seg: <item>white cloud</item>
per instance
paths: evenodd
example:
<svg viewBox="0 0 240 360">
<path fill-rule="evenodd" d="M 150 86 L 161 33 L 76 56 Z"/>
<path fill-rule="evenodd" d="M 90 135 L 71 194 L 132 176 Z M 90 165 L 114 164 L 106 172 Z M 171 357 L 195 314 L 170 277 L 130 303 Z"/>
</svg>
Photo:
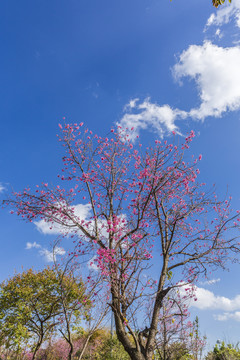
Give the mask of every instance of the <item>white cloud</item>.
<svg viewBox="0 0 240 360">
<path fill-rule="evenodd" d="M 219 38 L 219 39 L 222 38 L 222 34 L 220 28 L 217 28 L 216 33 L 215 31 L 215 36 Z"/>
<path fill-rule="evenodd" d="M 61 225 L 57 223 L 52 223 L 41 220 L 34 223 L 40 232 L 46 235 L 63 235 L 67 236 L 73 234 L 83 236 L 82 231 L 77 228 L 73 222 L 69 221 L 69 227 Z M 74 211 L 74 216 L 78 223 L 82 221 L 85 222 L 87 229 L 90 234 L 95 234 L 95 221 L 91 217 L 91 204 L 79 204 L 69 208 Z M 109 236 L 108 229 L 108 225 L 106 219 L 99 218 L 97 224 L 98 222 L 98 231 L 102 241 L 105 241 L 106 247 L 108 244 L 108 240 Z M 123 234 L 125 230 L 126 226 L 126 217 L 123 213 L 119 217 L 121 220 L 116 228 Z M 122 247 L 126 246 L 123 240 Z M 87 238 L 84 239 L 87 240 Z"/>
<path fill-rule="evenodd" d="M 218 282 L 220 282 L 220 278 L 216 278 L 218 279 L 213 279 L 203 282 L 200 283 L 203 285 L 212 285 Z"/>
<path fill-rule="evenodd" d="M 95 256 L 94 256 L 88 261 L 87 265 L 90 270 L 99 270 L 99 267 L 97 266 L 97 262 L 95 261 L 97 258 L 96 254 Z"/>
<path fill-rule="evenodd" d="M 136 107 L 136 103 L 141 99 L 138 98 L 134 98 L 136 99 L 131 99 L 128 104 L 125 105 L 124 110 L 124 111 L 128 111 L 131 110 Z"/>
<path fill-rule="evenodd" d="M 69 228 L 60 224 L 56 223 L 52 224 L 43 220 L 41 220 L 33 223 L 37 226 L 37 230 L 44 234 L 57 235 L 69 233 Z M 83 205 L 84 204 L 79 204 L 72 207 L 71 208 L 74 212 L 74 216 L 78 218 L 80 220 L 85 220 L 89 218 L 90 216 L 91 207 L 89 204 Z M 68 225 L 73 225 L 70 221 Z M 75 227 L 74 232 L 76 229 Z"/>
<path fill-rule="evenodd" d="M 2 184 L 1 182 L 0 185 L 0 193 L 4 191 L 5 189 L 5 188 Z"/>
<path fill-rule="evenodd" d="M 208 310 L 208 309 L 215 310 L 219 310 L 228 311 L 230 312 L 240 310 L 240 295 L 237 295 L 233 298 L 232 299 L 222 296 L 215 295 L 213 292 L 203 288 L 199 287 L 195 287 L 194 294 L 194 298 L 190 301 L 189 306 L 199 308 L 197 309 Z M 180 287 L 180 293 L 183 297 L 186 293 L 185 289 L 190 288 L 191 288 L 191 285 L 187 285 Z M 193 301 L 196 297 L 197 301 Z"/>
<path fill-rule="evenodd" d="M 28 250 L 33 248 L 40 249 L 38 252 L 40 255 L 44 257 L 47 262 L 53 262 L 59 254 L 60 255 L 63 255 L 67 252 L 61 247 L 56 246 L 52 251 L 51 251 L 45 248 L 41 248 L 43 247 L 39 244 L 35 242 L 32 243 L 27 241 L 25 250 L 26 249 Z"/>
<path fill-rule="evenodd" d="M 35 242 L 31 243 L 32 242 L 27 242 L 26 245 L 26 249 L 28 250 L 34 248 L 41 248 L 41 245 Z"/>
<path fill-rule="evenodd" d="M 240 321 L 240 295 L 236 295 L 235 297 L 231 299 L 227 297 L 215 295 L 212 291 L 196 286 L 193 288 L 191 284 L 187 284 L 179 287 L 179 292 L 181 297 L 190 300 L 185 300 L 188 302 L 188 306 L 197 308 L 201 310 L 222 311 L 224 313 L 217 314 L 213 314 L 214 319 L 219 321 L 223 321 L 232 320 Z M 217 281 L 220 279 L 212 279 Z M 193 297 L 190 297 L 192 293 Z"/>
<path fill-rule="evenodd" d="M 231 320 L 240 321 L 240 311 L 237 311 L 233 313 L 226 312 L 222 314 L 214 314 L 214 319 L 220 321 L 224 321 Z"/>
<path fill-rule="evenodd" d="M 226 0 L 226 4 L 220 7 L 219 8 L 216 13 L 212 13 L 208 19 L 207 21 L 206 28 L 213 25 L 220 26 L 221 26 L 230 22 L 232 20 L 230 19 L 235 19 L 237 28 L 238 27 L 240 27 L 240 1 L 238 0 L 232 0 L 232 2 L 230 5 Z"/>
<path fill-rule="evenodd" d="M 138 99 L 134 99 L 130 101 L 131 102 L 124 107 L 125 111 L 131 110 L 129 113 L 125 113 L 121 120 L 116 124 L 122 127 L 129 134 L 129 139 L 133 141 L 139 134 L 140 130 L 150 129 L 155 131 L 161 139 L 165 135 L 173 131 L 179 133 L 178 127 L 174 124 L 177 119 L 183 119 L 187 117 L 187 113 L 178 109 L 173 109 L 168 105 L 161 105 L 151 103 L 149 97 L 142 102 L 138 104 Z"/>
<path fill-rule="evenodd" d="M 44 234 L 48 234 L 53 235 L 59 234 L 64 232 L 63 228 L 64 227 L 59 224 L 55 223 L 50 225 L 50 223 L 43 220 L 38 221 L 33 223 L 36 225 L 38 231 Z"/>
<path fill-rule="evenodd" d="M 180 133 L 175 121 L 189 117 L 195 120 L 200 120 L 204 121 L 208 116 L 221 117 L 226 111 L 235 111 L 240 109 L 240 46 L 234 46 L 225 48 L 212 44 L 209 40 L 200 45 L 192 45 L 186 50 L 181 53 L 179 60 L 173 68 L 173 75 L 178 80 L 188 77 L 194 80 L 197 86 L 200 101 L 200 105 L 187 111 L 171 108 L 170 104 L 161 105 L 151 102 L 149 98 L 145 99 L 142 103 L 137 99 L 133 99 L 124 108 L 125 114 L 117 124 L 129 134 L 129 139 L 133 141 L 139 134 L 141 130 L 148 130 L 156 132 L 160 138 L 174 131 Z M 216 32 L 220 37 L 220 31 Z"/>
<path fill-rule="evenodd" d="M 52 262 L 56 259 L 57 255 L 64 255 L 66 252 L 63 248 L 59 247 L 55 247 L 54 250 L 50 251 L 49 250 L 44 248 L 45 249 L 40 250 L 39 253 L 40 255 L 44 256 L 45 260 L 48 262 Z"/>
<path fill-rule="evenodd" d="M 206 42 L 202 45 L 192 45 L 180 55 L 180 61 L 174 66 L 173 71 L 176 78 L 180 79 L 187 76 L 195 80 L 199 89 L 199 94 L 201 101 L 199 108 L 194 108 L 189 111 L 188 115 L 194 119 L 199 120 L 203 120 L 209 116 L 219 117 L 228 110 L 232 111 L 240 109 L 240 47 L 236 46 L 227 48 L 219 47 L 210 42 Z"/>
</svg>

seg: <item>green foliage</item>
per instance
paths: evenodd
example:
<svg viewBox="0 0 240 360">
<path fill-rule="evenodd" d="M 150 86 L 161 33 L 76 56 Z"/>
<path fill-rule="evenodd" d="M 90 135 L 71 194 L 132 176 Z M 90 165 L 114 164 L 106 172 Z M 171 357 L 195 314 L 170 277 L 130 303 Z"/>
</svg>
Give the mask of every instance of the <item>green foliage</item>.
<svg viewBox="0 0 240 360">
<path fill-rule="evenodd" d="M 21 348 L 23 344 L 27 343 L 30 338 L 36 336 L 42 324 L 43 332 L 49 332 L 51 329 L 51 324 L 52 316 L 58 314 L 60 310 L 57 300 L 57 279 L 49 268 L 43 271 L 35 274 L 32 269 L 31 269 L 21 274 L 17 274 L 12 278 L 2 283 L 0 289 L 0 344 L 3 344 L 7 347 L 12 347 L 16 349 Z"/>
<path fill-rule="evenodd" d="M 114 334 L 112 339 L 110 330 L 102 328 L 103 329 L 97 329 L 93 334 L 89 340 L 86 350 L 82 359 L 87 360 L 130 360 L 130 358 L 117 338 L 116 334 Z M 78 338 L 75 336 L 75 354 L 73 358 L 74 360 L 78 358 L 83 345 L 86 339 L 87 333 L 83 331 Z"/>
<path fill-rule="evenodd" d="M 173 275 L 172 271 L 168 271 L 170 272 L 167 272 L 167 279 L 170 280 L 171 280 L 171 279 Z"/>
<path fill-rule="evenodd" d="M 237 345 L 235 347 L 231 344 L 224 345 L 226 344 L 223 341 L 222 343 L 218 345 L 218 344 L 215 345 L 213 351 L 209 352 L 206 357 L 206 360 L 240 360 L 240 351 Z"/>
<path fill-rule="evenodd" d="M 10 349 L 14 349 L 15 352 L 20 352 L 27 346 L 31 346 L 36 350 L 39 348 L 42 342 L 53 334 L 57 327 L 63 320 L 63 314 L 69 311 L 72 317 L 77 321 L 83 313 L 83 308 L 85 313 L 90 305 L 89 300 L 86 300 L 84 287 L 81 281 L 77 281 L 69 275 L 60 274 L 49 267 L 41 271 L 35 272 L 31 269 L 16 275 L 0 284 L 0 345 Z"/>
<path fill-rule="evenodd" d="M 115 334 L 112 338 L 108 335 L 100 347 L 97 351 L 94 358 L 96 360 L 130 360 L 130 358 L 117 338 Z"/>
<path fill-rule="evenodd" d="M 190 360 L 194 358 L 193 355 L 190 354 L 186 344 L 183 342 L 174 342 L 170 344 L 166 350 L 166 356 L 165 354 L 166 359 L 171 360 Z M 163 349 L 160 348 L 155 354 L 155 359 L 158 360 L 163 360 L 164 358 Z"/>
</svg>

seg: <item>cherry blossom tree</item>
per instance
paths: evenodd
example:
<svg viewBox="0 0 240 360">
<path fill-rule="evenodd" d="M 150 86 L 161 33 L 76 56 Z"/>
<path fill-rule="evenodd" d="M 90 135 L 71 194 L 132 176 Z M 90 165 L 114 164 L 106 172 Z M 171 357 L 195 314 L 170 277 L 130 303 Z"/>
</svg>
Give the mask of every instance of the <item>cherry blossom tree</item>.
<svg viewBox="0 0 240 360">
<path fill-rule="evenodd" d="M 94 271 L 97 277 L 101 274 L 102 287 L 109 290 L 108 303 L 114 315 L 117 336 L 132 360 L 147 360 L 152 359 L 156 346 L 160 313 L 170 291 L 183 285 L 196 282 L 199 276 L 207 275 L 210 269 L 225 268 L 229 259 L 237 261 L 240 248 L 239 238 L 239 212 L 234 213 L 230 207 L 231 198 L 227 197 L 222 201 L 218 200 L 214 190 L 206 190 L 205 184 L 196 182 L 199 171 L 197 167 L 201 157 L 190 157 L 188 148 L 194 136 L 193 130 L 181 145 L 176 138 L 173 144 L 156 140 L 154 146 L 145 148 L 137 139 L 133 144 L 131 130 L 112 129 L 107 137 L 101 137 L 94 134 L 81 124 L 60 125 L 61 135 L 59 139 L 66 151 L 62 173 L 58 177 L 65 186 L 50 187 L 46 182 L 32 190 L 28 187 L 5 201 L 17 215 L 30 222 L 45 221 L 50 228 L 57 229 L 65 236 L 72 237 L 76 244 L 75 255 L 81 259 L 85 280 L 94 281 Z"/>
</svg>

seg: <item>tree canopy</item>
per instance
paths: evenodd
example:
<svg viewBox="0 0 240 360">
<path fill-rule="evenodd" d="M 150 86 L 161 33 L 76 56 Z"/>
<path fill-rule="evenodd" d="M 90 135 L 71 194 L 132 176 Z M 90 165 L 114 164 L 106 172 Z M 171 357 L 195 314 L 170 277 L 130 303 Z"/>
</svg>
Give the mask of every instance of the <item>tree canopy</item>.
<svg viewBox="0 0 240 360">
<path fill-rule="evenodd" d="M 73 325 L 82 316 L 89 306 L 89 302 L 86 298 L 84 286 L 80 279 L 76 280 L 68 274 L 62 274 L 61 279 L 55 270 L 47 267 L 46 269 L 36 272 L 30 269 L 14 276 L 1 284 L 0 289 L 0 345 L 20 351 L 26 346 L 33 347 L 33 360 L 41 345 L 51 334 L 60 328 L 62 333 L 66 337 L 64 329 Z M 66 327 L 65 325 L 66 316 L 68 320 Z"/>
<path fill-rule="evenodd" d="M 71 235 L 76 243 L 76 256 L 85 257 L 85 273 L 91 270 L 90 280 L 94 281 L 93 269 L 96 274 L 101 276 L 103 287 L 109 291 L 108 303 L 114 314 L 117 336 L 132 360 L 147 360 L 152 359 L 156 346 L 162 307 L 174 290 L 183 288 L 189 296 L 194 296 L 193 285 L 200 276 L 206 276 L 210 269 L 224 268 L 230 259 L 238 260 L 240 250 L 239 235 L 240 214 L 231 210 L 231 197 L 227 196 L 223 201 L 218 200 L 214 189 L 208 190 L 205 184 L 196 182 L 199 173 L 198 164 L 203 156 L 189 158 L 188 150 L 194 135 L 193 130 L 181 144 L 176 140 L 172 143 L 156 140 L 154 146 L 145 148 L 139 141 L 131 142 L 131 130 L 122 129 L 112 130 L 105 138 L 95 135 L 81 124 L 59 125 L 62 133 L 59 139 L 66 151 L 63 172 L 59 177 L 65 186 L 51 187 L 46 183 L 32 191 L 28 188 L 21 192 L 15 193 L 6 203 L 15 208 L 17 214 L 31 222 L 42 218 L 51 228 L 56 224 L 60 225 L 66 235 Z M 128 340 L 131 334 L 133 341 Z"/>
</svg>

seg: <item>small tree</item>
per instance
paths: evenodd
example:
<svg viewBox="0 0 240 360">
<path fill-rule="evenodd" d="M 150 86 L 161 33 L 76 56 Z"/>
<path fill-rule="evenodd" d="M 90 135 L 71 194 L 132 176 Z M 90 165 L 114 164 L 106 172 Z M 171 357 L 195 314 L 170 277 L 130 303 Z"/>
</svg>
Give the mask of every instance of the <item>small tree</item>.
<svg viewBox="0 0 240 360">
<path fill-rule="evenodd" d="M 59 292 L 59 301 L 62 312 L 58 318 L 58 324 L 57 328 L 60 333 L 69 346 L 68 360 L 71 360 L 73 355 L 74 350 L 73 335 L 74 330 L 78 327 L 82 318 L 87 319 L 89 315 L 89 311 L 91 307 L 91 293 L 86 294 L 86 289 L 79 275 L 76 279 L 75 272 L 75 268 L 74 263 L 70 266 L 69 266 L 72 262 L 72 258 L 70 258 L 65 265 L 61 268 L 59 264 L 55 263 L 54 269 L 58 280 Z M 54 248 L 53 251 L 54 254 Z"/>
<path fill-rule="evenodd" d="M 2 283 L 0 287 L 0 343 L 8 348 L 13 348 L 21 352 L 23 345 L 27 344 L 33 346 L 33 350 L 32 359 L 35 360 L 37 352 L 40 348 L 42 343 L 50 336 L 52 332 L 57 330 L 57 326 L 61 324 L 63 316 L 70 313 L 77 319 L 87 308 L 88 303 L 85 300 L 84 288 L 83 284 L 79 279 L 75 280 L 68 274 L 64 274 L 59 283 L 59 278 L 55 270 L 50 268 L 47 268 L 39 272 L 35 272 L 31 269 L 16 275 L 10 279 Z"/>
<path fill-rule="evenodd" d="M 94 266 L 101 275 L 103 287 L 110 290 L 111 295 L 108 302 L 114 314 L 117 336 L 132 360 L 152 360 L 156 345 L 160 312 L 170 291 L 182 285 L 195 282 L 201 274 L 206 275 L 210 269 L 225 268 L 229 259 L 237 261 L 240 249 L 239 236 L 239 214 L 230 210 L 230 197 L 218 202 L 214 191 L 205 190 L 205 184 L 197 182 L 198 173 L 197 164 L 202 158 L 194 158 L 190 164 L 184 161 L 185 154 L 194 136 L 192 131 L 182 145 L 162 143 L 156 139 L 154 146 L 143 150 L 140 143 L 132 144 L 126 131 L 112 129 L 109 137 L 99 137 L 87 129 L 81 133 L 82 124 L 60 126 L 62 133 L 60 140 L 66 149 L 63 172 L 60 177 L 66 185 L 64 189 L 59 186 L 51 189 L 46 183 L 32 191 L 28 188 L 4 202 L 16 208 L 16 213 L 28 221 L 45 220 L 51 227 L 60 224 L 65 234 L 75 235 L 78 246 L 76 254 L 84 254 L 89 265 L 85 271 Z M 155 266 L 154 272 L 149 270 L 151 266 Z M 129 333 L 133 340 L 129 340 Z"/>
</svg>

